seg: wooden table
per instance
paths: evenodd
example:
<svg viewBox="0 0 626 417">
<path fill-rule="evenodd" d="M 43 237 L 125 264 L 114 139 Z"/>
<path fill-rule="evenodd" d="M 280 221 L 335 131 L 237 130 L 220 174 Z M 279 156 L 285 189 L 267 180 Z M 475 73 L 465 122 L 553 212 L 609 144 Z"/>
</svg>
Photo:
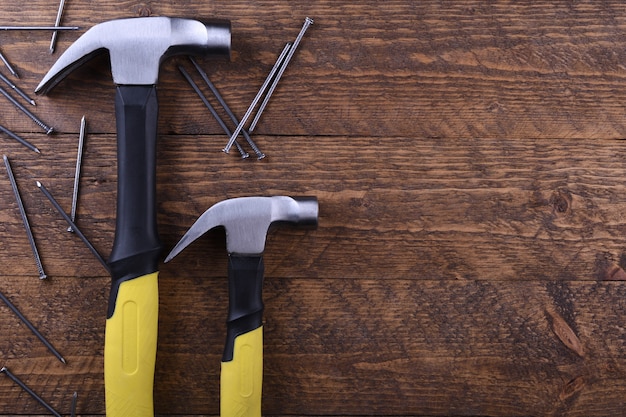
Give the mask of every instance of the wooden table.
<svg viewBox="0 0 626 417">
<path fill-rule="evenodd" d="M 295 38 L 306 16 L 315 18 L 252 137 L 268 156 L 260 161 L 220 152 L 228 139 L 176 68 L 180 64 L 192 70 L 185 57 L 164 62 L 159 83 L 158 224 L 165 255 L 200 214 L 221 199 L 252 195 L 315 195 L 321 204 L 317 231 L 283 228 L 268 236 L 265 260 L 265 350 L 263 408 L 264 415 L 379 415 L 602 416 L 623 414 L 626 407 L 626 244 L 626 143 L 626 10 L 621 2 L 494 2 L 382 1 L 81 2 L 68 0 L 62 24 L 82 26 L 82 31 L 60 33 L 56 54 L 49 54 L 49 32 L 1 32 L 0 49 L 21 74 L 16 84 L 30 93 L 63 51 L 89 27 L 110 19 L 148 15 L 231 19 L 233 36 L 231 60 L 198 59 L 236 114 L 242 116 L 285 43 Z M 114 90 L 106 55 L 81 67 L 31 109 L 57 131 L 49 136 L 3 99 L 0 122 L 41 148 L 41 156 L 0 134 L 0 146 L 11 162 L 48 278 L 40 282 L 8 178 L 0 174 L 0 289 L 67 358 L 67 366 L 58 361 L 4 305 L 0 305 L 0 360 L 61 413 L 68 414 L 73 391 L 79 391 L 78 414 L 104 415 L 103 359 L 104 327 L 110 278 L 34 185 L 39 179 L 69 212 L 80 121 L 85 114 L 88 126 L 76 223 L 105 257 L 110 253 L 115 227 L 116 165 Z M 159 415 L 217 415 L 219 411 L 219 371 L 228 302 L 224 232 L 217 230 L 200 239 L 170 263 L 160 266 L 160 315 L 154 411 Z M 25 3 L 0 1 L 1 24 L 51 25 L 59 3 L 35 0 Z M 44 414 L 44 410 L 7 378 L 0 376 L 0 415 Z"/>
</svg>

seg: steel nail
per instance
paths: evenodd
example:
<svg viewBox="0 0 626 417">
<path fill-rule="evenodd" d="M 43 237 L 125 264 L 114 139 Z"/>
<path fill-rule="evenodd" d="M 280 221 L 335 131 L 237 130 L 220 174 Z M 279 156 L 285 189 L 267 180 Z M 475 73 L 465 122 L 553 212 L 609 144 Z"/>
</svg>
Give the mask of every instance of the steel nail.
<svg viewBox="0 0 626 417">
<path fill-rule="evenodd" d="M 0 58 L 11 74 L 17 78 L 19 78 L 19 76 L 18 74 L 11 65 L 4 55 L 0 52 Z"/>
<path fill-rule="evenodd" d="M 3 373 L 36 400 L 50 412 L 56 417 L 62 417 L 60 414 L 31 389 L 18 378 L 8 370 L 6 366 L 0 369 L 0 373 Z"/>
<path fill-rule="evenodd" d="M 74 392 L 72 400 L 71 409 L 71 417 L 75 417 L 76 414 L 77 398 L 78 395 L 77 392 Z"/>
<path fill-rule="evenodd" d="M 31 104 L 31 105 L 36 106 L 36 102 L 31 98 L 24 92 L 14 84 L 5 76 L 1 73 L 0 74 L 0 79 L 4 82 L 17 93 L 23 98 Z"/>
<path fill-rule="evenodd" d="M 86 120 L 84 115 L 81 119 L 78 148 L 77 155 L 77 160 L 76 164 L 71 208 L 70 215 L 71 220 L 75 223 L 77 205 L 79 185 L 81 167 L 82 163 L 82 157 L 84 145 L 84 141 L 86 128 Z M 72 225 L 66 231 L 73 232 Z"/>
<path fill-rule="evenodd" d="M 61 19 L 63 12 L 65 0 L 60 0 L 60 2 L 59 6 L 55 23 L 54 27 L 59 27 Z M 58 33 L 59 32 L 55 30 L 54 32 L 53 30 L 50 46 L 50 54 L 54 53 L 55 46 Z"/>
<path fill-rule="evenodd" d="M 229 107 L 213 83 L 209 79 L 207 74 L 198 64 L 193 57 L 189 56 L 189 59 L 212 92 L 233 123 L 234 123 L 236 127 L 239 123 L 239 121 Z M 263 159 L 265 155 L 258 147 L 251 138 L 247 130 L 243 128 L 241 132 L 250 146 L 256 154 L 258 159 Z M 230 133 L 227 134 L 230 136 Z"/>
<path fill-rule="evenodd" d="M 64 219 L 72 229 L 75 233 L 85 244 L 88 248 L 110 274 L 110 269 L 106 262 L 99 253 L 71 219 L 64 211 L 60 205 L 56 200 L 41 182 L 37 181 L 37 186 L 46 197 L 51 203 L 57 211 Z"/>
<path fill-rule="evenodd" d="M 45 274 L 39 254 L 35 242 L 25 210 L 21 198 L 11 167 L 8 157 L 5 154 L 3 157 L 9 179 L 16 199 L 27 235 L 35 260 L 39 273 L 39 279 L 46 279 L 47 275 Z"/>
<path fill-rule="evenodd" d="M 50 352 L 54 354 L 61 362 L 65 364 L 66 362 L 64 358 L 61 355 L 51 344 L 34 326 L 9 300 L 5 295 L 0 292 L 0 298 L 13 312 L 31 331 L 46 347 Z"/>
<path fill-rule="evenodd" d="M 218 114 L 215 109 L 210 103 L 206 97 L 202 92 L 197 84 L 193 80 L 190 75 L 185 69 L 185 68 L 179 65 L 178 68 L 181 73 L 194 90 L 198 95 L 209 110 L 220 126 L 224 130 L 226 134 L 230 137 L 231 133 L 227 126 Z M 240 153 L 243 159 L 248 158 L 249 154 L 236 142 L 235 142 Z"/>
<path fill-rule="evenodd" d="M 81 29 L 77 26 L 18 26 L 0 26 L 0 30 L 6 30 L 4 31 L 15 30 L 26 30 L 30 31 L 35 30 L 68 31 L 72 31 Z"/>
<path fill-rule="evenodd" d="M 53 128 L 48 126 L 34 115 L 34 114 L 27 109 L 20 103 L 10 95 L 7 91 L 0 87 L 0 93 L 2 94 L 13 104 L 44 130 L 47 134 L 51 134 L 54 130 Z"/>
<path fill-rule="evenodd" d="M 274 75 L 279 68 L 281 63 L 291 47 L 291 43 L 287 43 L 264 82 L 259 91 L 255 97 L 235 130 L 231 136 L 229 141 L 222 151 L 228 154 L 233 143 L 245 124 L 274 76 Z"/>
<path fill-rule="evenodd" d="M 249 132 L 252 132 L 256 126 L 276 87 L 288 65 L 305 33 L 309 26 L 313 24 L 313 19 L 306 17 L 304 24 L 302 28 L 289 51 L 287 56 L 281 66 L 265 97 L 249 127 Z"/>
<path fill-rule="evenodd" d="M 36 147 L 27 141 L 8 129 L 0 125 L 0 130 L 9 136 L 25 146 L 30 149 L 40 154 L 40 150 Z"/>
</svg>

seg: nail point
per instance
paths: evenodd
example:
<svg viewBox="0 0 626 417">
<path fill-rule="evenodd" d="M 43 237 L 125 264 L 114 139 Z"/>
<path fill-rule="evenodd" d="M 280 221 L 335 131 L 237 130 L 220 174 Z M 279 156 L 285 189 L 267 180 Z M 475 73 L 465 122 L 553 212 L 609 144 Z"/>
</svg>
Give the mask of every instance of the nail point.
<svg viewBox="0 0 626 417">
<path fill-rule="evenodd" d="M 77 392 L 74 392 L 72 400 L 71 409 L 71 417 L 75 417 L 76 413 L 77 398 L 78 396 Z"/>
</svg>

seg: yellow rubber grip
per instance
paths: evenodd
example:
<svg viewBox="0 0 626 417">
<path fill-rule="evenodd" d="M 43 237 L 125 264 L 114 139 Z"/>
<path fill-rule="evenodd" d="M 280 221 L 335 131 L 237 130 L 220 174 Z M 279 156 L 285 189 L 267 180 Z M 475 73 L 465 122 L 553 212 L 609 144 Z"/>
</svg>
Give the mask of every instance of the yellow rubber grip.
<svg viewBox="0 0 626 417">
<path fill-rule="evenodd" d="M 254 330 L 239 336 L 235 340 L 234 347 L 233 360 L 228 362 L 221 362 L 221 380 L 220 409 L 221 417 L 261 417 L 261 403 L 263 360 L 263 334 L 262 326 Z"/>
<path fill-rule="evenodd" d="M 114 314 L 107 320 L 105 332 L 104 366 L 106 411 L 107 417 L 153 417 L 153 388 L 157 341 L 158 315 L 158 295 L 157 272 L 120 283 Z"/>
</svg>

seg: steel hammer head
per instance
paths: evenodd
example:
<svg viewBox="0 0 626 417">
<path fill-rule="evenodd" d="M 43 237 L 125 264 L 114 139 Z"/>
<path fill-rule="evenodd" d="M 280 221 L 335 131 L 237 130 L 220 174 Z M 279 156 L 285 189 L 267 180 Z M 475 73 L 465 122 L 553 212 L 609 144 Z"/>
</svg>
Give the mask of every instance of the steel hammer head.
<svg viewBox="0 0 626 417">
<path fill-rule="evenodd" d="M 250 255 L 263 254 L 267 232 L 272 224 L 278 222 L 287 222 L 302 226 L 316 227 L 318 219 L 318 203 L 316 197 L 302 197 L 294 198 L 286 196 L 274 196 L 272 197 L 244 197 L 225 200 L 212 206 L 200 216 L 166 258 L 165 262 L 169 261 L 195 240 L 213 228 L 223 226 L 226 231 L 227 250 L 229 254 Z"/>
<path fill-rule="evenodd" d="M 98 53 L 108 50 L 110 55 L 111 70 L 114 82 L 119 85 L 153 85 L 157 83 L 160 64 L 167 57 L 178 54 L 209 54 L 230 56 L 230 22 L 221 20 L 215 20 L 205 23 L 190 19 L 162 17 L 145 17 L 113 20 L 96 25 L 86 32 L 66 50 L 49 71 L 35 90 L 36 94 L 45 94 L 76 68 L 89 60 Z"/>
</svg>

